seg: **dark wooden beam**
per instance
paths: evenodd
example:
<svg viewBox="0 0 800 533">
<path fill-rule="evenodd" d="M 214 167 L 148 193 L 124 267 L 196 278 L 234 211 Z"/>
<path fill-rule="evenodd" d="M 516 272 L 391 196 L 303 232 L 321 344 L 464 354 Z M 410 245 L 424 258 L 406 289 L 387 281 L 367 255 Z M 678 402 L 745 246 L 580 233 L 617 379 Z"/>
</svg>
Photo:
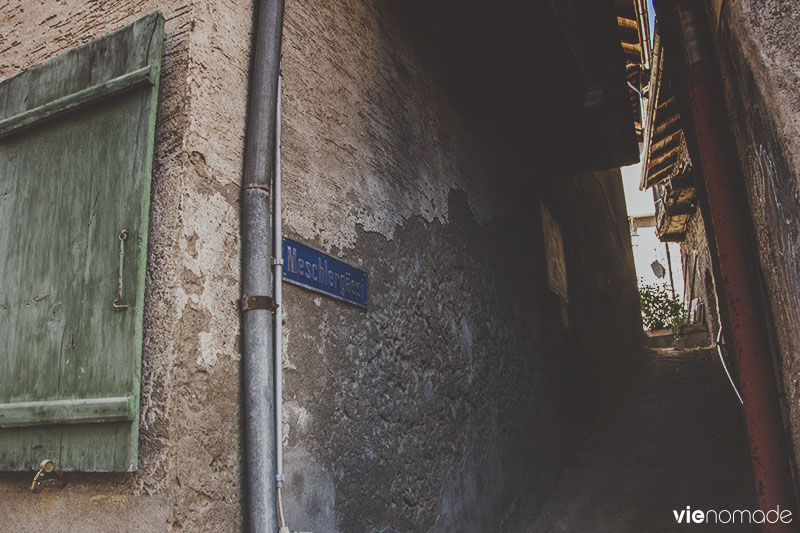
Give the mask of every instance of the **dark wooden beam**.
<svg viewBox="0 0 800 533">
<path fill-rule="evenodd" d="M 648 188 L 658 183 L 668 176 L 671 170 L 671 167 L 667 167 L 656 172 L 648 172 L 646 186 Z"/>
<path fill-rule="evenodd" d="M 677 155 L 680 150 L 680 145 L 678 145 L 661 154 L 656 157 L 651 156 L 649 164 L 649 170 L 653 170 L 658 167 L 663 163 L 668 160 L 673 159 L 677 160 Z"/>
<path fill-rule="evenodd" d="M 651 143 L 651 157 L 658 154 L 670 149 L 674 145 L 680 142 L 680 137 L 683 130 L 679 130 L 655 142 Z"/>
<path fill-rule="evenodd" d="M 631 54 L 641 55 L 641 46 L 638 44 L 633 44 L 626 42 L 621 42 L 622 47 L 625 52 Z"/>
<path fill-rule="evenodd" d="M 673 95 L 668 98 L 664 102 L 660 103 L 659 104 L 657 108 L 657 112 L 665 109 L 677 103 L 677 97 Z"/>
<path fill-rule="evenodd" d="M 666 119 L 655 126 L 652 134 L 651 142 L 657 142 L 669 135 L 680 129 L 680 114 L 675 114 Z"/>
</svg>

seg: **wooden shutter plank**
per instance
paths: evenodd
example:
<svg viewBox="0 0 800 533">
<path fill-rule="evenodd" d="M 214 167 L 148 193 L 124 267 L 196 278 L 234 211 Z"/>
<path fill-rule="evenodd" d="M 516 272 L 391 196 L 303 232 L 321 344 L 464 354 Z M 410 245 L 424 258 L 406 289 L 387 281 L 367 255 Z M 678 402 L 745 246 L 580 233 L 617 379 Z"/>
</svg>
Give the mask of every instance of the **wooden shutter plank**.
<svg viewBox="0 0 800 533">
<path fill-rule="evenodd" d="M 163 33 L 163 16 L 154 12 L 114 32 L 68 51 L 20 73 L 3 82 L 5 95 L 4 107 L 0 112 L 0 119 L 5 119 L 28 111 L 64 97 L 128 74 L 149 65 L 160 68 L 160 40 L 155 39 L 158 33 Z M 160 27 L 157 19 L 161 20 Z"/>
<path fill-rule="evenodd" d="M 164 17 L 155 13 L 103 38 L 93 41 L 0 83 L 0 123 L 7 133 L 0 141 L 0 351 L 0 415 L 20 403 L 75 407 L 56 416 L 53 409 L 30 413 L 26 427 L 0 428 L 0 470 L 32 469 L 46 454 L 63 470 L 106 471 L 135 470 L 137 466 L 143 308 L 151 170 Z M 127 229 L 123 277 L 125 310 L 114 310 L 111 304 L 117 293 L 120 232 Z M 110 410 L 98 407 L 107 398 L 127 398 L 124 416 L 119 402 Z"/>
<path fill-rule="evenodd" d="M 3 470 L 15 471 L 26 470 L 33 470 L 36 464 L 31 464 L 30 456 L 40 457 L 38 460 L 60 458 L 61 451 L 60 441 L 54 437 L 54 428 L 49 426 L 41 426 L 38 427 L 12 428 L 0 430 L 0 464 Z M 61 436 L 59 431 L 55 436 Z"/>
<path fill-rule="evenodd" d="M 124 421 L 131 421 L 135 413 L 132 396 L 85 399 L 74 399 L 32 402 L 23 402 L 0 404 L 0 428 L 72 423 Z"/>
<path fill-rule="evenodd" d="M 128 453 L 131 437 L 136 435 L 131 435 L 131 422 L 110 422 L 112 423 L 67 425 L 62 427 L 62 440 L 58 458 L 61 468 L 66 471 L 132 471 L 137 469 L 137 456 Z"/>
<path fill-rule="evenodd" d="M 93 102 L 135 88 L 144 83 L 154 84 L 155 69 L 148 65 L 132 72 L 65 96 L 19 114 L 0 121 L 0 140 L 12 133 L 19 133 L 25 129 L 39 124 L 44 121 L 74 110 Z"/>
</svg>

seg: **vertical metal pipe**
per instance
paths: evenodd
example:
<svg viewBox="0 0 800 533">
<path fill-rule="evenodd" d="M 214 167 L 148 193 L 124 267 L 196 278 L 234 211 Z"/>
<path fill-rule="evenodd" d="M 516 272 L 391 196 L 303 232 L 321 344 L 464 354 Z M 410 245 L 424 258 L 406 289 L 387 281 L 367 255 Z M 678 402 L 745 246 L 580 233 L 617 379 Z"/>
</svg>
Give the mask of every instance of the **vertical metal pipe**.
<svg viewBox="0 0 800 533">
<path fill-rule="evenodd" d="M 275 480 L 275 435 L 273 395 L 274 378 L 271 353 L 274 315 L 268 304 L 272 295 L 271 265 L 270 200 L 269 187 L 273 164 L 276 103 L 284 6 L 283 0 L 262 0 L 257 3 L 256 25 L 248 100 L 248 112 L 242 197 L 242 257 L 244 392 L 246 437 L 246 490 L 248 527 L 250 532 L 271 533 L 277 531 Z"/>
<path fill-rule="evenodd" d="M 767 328 L 760 302 L 755 261 L 748 237 L 751 233 L 746 217 L 747 206 L 735 149 L 727 121 L 721 82 L 715 61 L 707 23 L 698 3 L 690 0 L 669 1 L 662 0 L 657 3 L 658 14 L 664 24 L 665 36 L 671 34 L 674 53 L 684 55 L 683 74 L 686 84 L 686 105 L 694 135 L 689 141 L 693 159 L 701 166 L 703 182 L 699 188 L 706 196 L 700 200 L 706 203 L 717 253 L 712 259 L 718 263 L 720 286 L 720 307 L 729 348 L 734 352 L 740 383 L 744 414 L 751 454 L 759 507 L 765 512 L 779 506 L 796 516 L 794 495 L 785 433 L 779 409 L 778 394 Z M 763 524 L 763 531 L 795 531 L 795 525 L 779 523 Z"/>
<path fill-rule="evenodd" d="M 281 79 L 279 75 L 277 97 L 274 182 L 273 189 L 274 213 L 273 211 L 274 237 L 274 298 L 277 306 L 274 332 L 275 398 L 276 442 L 276 461 L 277 465 L 276 474 L 277 487 L 281 489 L 284 479 L 283 473 L 282 432 L 282 301 L 282 277 L 283 273 L 281 184 L 282 180 L 281 159 Z"/>
<path fill-rule="evenodd" d="M 275 450 L 273 406 L 273 376 L 271 355 L 273 315 L 267 309 L 253 309 L 243 312 L 244 369 L 246 432 L 246 469 L 249 530 L 253 532 L 276 532 L 275 493 Z M 243 211 L 248 213 L 244 224 L 243 245 L 247 250 L 243 255 L 243 287 L 244 297 L 271 295 L 270 264 L 269 196 L 266 190 L 250 189 L 244 192 Z"/>
<path fill-rule="evenodd" d="M 283 508 L 282 491 L 284 479 L 283 468 L 283 424 L 282 419 L 283 403 L 282 380 L 282 365 L 283 361 L 282 350 L 282 324 L 283 318 L 282 285 L 283 267 L 282 208 L 281 130 L 281 116 L 282 74 L 279 74 L 276 111 L 275 144 L 275 158 L 273 188 L 273 239 L 274 251 L 273 255 L 274 273 L 273 279 L 276 310 L 274 333 L 275 410 L 276 468 L 276 488 L 280 533 L 288 533 L 290 529 L 286 526 Z"/>
</svg>

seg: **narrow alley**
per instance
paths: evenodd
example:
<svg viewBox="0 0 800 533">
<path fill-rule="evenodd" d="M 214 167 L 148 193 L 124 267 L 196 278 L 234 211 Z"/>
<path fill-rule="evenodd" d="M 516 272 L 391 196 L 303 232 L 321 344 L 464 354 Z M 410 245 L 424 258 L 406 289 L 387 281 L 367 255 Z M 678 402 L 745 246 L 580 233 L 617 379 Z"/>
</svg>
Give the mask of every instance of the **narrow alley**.
<svg viewBox="0 0 800 533">
<path fill-rule="evenodd" d="M 656 532 L 679 531 L 689 526 L 677 523 L 672 510 L 680 511 L 690 504 L 692 509 L 715 510 L 753 509 L 757 507 L 752 492 L 752 476 L 745 433 L 740 408 L 714 350 L 690 350 L 648 349 L 626 378 L 629 385 L 624 393 L 609 404 L 565 471 L 550 500 L 529 530 L 540 532 Z M 704 524 L 703 531 L 757 530 L 756 526 L 737 526 Z"/>
</svg>

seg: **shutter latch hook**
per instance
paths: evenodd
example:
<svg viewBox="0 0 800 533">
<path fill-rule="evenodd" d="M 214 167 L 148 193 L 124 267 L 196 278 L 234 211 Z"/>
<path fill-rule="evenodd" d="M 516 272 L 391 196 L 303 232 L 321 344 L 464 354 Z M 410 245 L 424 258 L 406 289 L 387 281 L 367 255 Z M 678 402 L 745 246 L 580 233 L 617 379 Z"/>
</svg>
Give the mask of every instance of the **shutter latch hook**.
<svg viewBox="0 0 800 533">
<path fill-rule="evenodd" d="M 119 259 L 118 282 L 118 288 L 117 297 L 112 302 L 113 309 L 122 310 L 129 308 L 128 304 L 122 304 L 123 292 L 123 272 L 124 262 L 125 242 L 128 236 L 127 230 L 123 229 L 119 234 Z"/>
</svg>

